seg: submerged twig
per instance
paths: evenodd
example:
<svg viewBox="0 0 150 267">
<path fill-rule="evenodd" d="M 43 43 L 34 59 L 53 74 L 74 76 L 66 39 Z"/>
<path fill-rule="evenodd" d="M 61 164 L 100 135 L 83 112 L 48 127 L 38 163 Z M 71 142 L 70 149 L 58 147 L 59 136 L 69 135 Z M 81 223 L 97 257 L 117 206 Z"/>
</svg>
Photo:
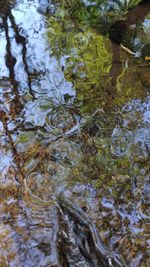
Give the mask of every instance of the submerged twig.
<svg viewBox="0 0 150 267">
<path fill-rule="evenodd" d="M 135 55 L 135 52 L 132 51 L 128 48 L 122 44 L 120 44 L 120 47 L 124 50 L 131 55 Z"/>
</svg>

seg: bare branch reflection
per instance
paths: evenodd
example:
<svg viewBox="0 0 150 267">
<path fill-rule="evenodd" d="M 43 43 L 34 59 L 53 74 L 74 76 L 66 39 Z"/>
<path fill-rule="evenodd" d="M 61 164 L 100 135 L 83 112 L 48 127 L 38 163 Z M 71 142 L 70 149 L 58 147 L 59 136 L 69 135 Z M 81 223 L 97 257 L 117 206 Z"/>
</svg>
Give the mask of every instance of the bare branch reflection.
<svg viewBox="0 0 150 267">
<path fill-rule="evenodd" d="M 26 42 L 26 38 L 20 34 L 19 29 L 15 21 L 15 19 L 13 15 L 11 10 L 13 6 L 14 4 L 15 6 L 15 2 L 13 0 L 13 5 L 11 1 L 7 1 L 7 3 L 3 3 L 3 0 L 0 4 L 0 6 L 1 12 L 0 10 L 0 15 L 2 19 L 3 25 L 2 25 L 4 29 L 7 43 L 6 46 L 6 52 L 5 59 L 7 68 L 8 67 L 10 75 L 10 81 L 13 86 L 14 92 L 16 97 L 17 105 L 18 106 L 19 105 L 18 88 L 18 81 L 16 81 L 15 76 L 15 72 L 14 68 L 17 61 L 17 59 L 12 55 L 11 42 L 9 34 L 9 30 L 8 19 L 10 20 L 12 28 L 13 28 L 15 35 L 15 39 L 17 44 L 21 44 L 22 46 L 22 59 L 24 64 L 24 68 L 27 75 L 28 81 L 28 89 L 30 94 L 32 95 L 33 99 L 35 98 L 31 87 L 31 79 L 27 62 L 27 53 Z"/>
</svg>

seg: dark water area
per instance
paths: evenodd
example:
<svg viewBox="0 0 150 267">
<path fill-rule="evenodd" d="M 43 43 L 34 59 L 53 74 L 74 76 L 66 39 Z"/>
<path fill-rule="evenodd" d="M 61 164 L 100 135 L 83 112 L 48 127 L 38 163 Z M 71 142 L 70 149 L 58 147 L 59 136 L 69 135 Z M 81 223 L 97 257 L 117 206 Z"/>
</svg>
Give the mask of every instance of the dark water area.
<svg viewBox="0 0 150 267">
<path fill-rule="evenodd" d="M 0 0 L 0 267 L 119 267 L 123 266 L 134 267 L 150 267 L 150 105 L 150 1 L 143 1 L 137 5 L 134 4 L 141 1 L 116 1 L 68 0 L 64 1 L 32 0 Z"/>
</svg>

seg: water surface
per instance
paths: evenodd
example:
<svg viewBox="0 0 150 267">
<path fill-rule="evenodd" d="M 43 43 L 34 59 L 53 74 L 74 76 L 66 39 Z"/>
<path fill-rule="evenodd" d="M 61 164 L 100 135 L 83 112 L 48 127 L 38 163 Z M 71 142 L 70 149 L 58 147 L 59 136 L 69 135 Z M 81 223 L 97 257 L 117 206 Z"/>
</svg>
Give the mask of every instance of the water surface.
<svg viewBox="0 0 150 267">
<path fill-rule="evenodd" d="M 150 15 L 149 10 L 145 11 L 144 16 L 137 21 L 137 25 L 130 25 L 123 37 L 123 48 L 110 40 L 109 29 L 110 25 L 120 18 L 120 12 L 114 14 L 109 5 L 104 5 L 97 9 L 92 1 L 85 1 L 85 6 L 81 5 L 80 9 L 75 9 L 70 0 L 65 2 L 57 1 L 49 2 L 45 1 L 29 0 L 8 1 L 0 2 L 0 215 L 0 266 L 23 267 L 48 267 L 115 266 L 146 267 L 150 265 L 149 205 L 150 201 L 149 166 L 150 140 L 150 104 L 149 91 L 150 87 L 149 52 L 148 47 L 150 40 Z M 126 16 L 126 10 L 122 9 L 121 14 Z"/>
</svg>

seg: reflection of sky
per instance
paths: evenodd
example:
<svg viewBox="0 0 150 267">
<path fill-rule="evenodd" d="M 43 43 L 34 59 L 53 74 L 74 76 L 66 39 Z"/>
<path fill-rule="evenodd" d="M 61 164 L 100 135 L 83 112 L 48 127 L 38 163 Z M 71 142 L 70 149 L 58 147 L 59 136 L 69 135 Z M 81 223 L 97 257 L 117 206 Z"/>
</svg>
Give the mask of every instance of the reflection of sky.
<svg viewBox="0 0 150 267">
<path fill-rule="evenodd" d="M 38 94 L 45 94 L 48 96 L 57 96 L 61 95 L 68 94 L 74 95 L 74 91 L 72 88 L 72 84 L 66 81 L 56 59 L 52 56 L 50 56 L 50 49 L 48 44 L 45 39 L 45 24 L 46 22 L 45 17 L 37 12 L 38 4 L 37 0 L 30 2 L 26 0 L 17 3 L 15 7 L 11 10 L 21 35 L 25 36 L 27 40 L 27 55 L 26 55 L 29 72 L 32 76 L 32 89 Z M 18 80 L 20 84 L 20 89 L 23 93 L 28 89 L 27 78 L 27 74 L 25 71 L 21 52 L 22 50 L 22 45 L 16 43 L 15 38 L 15 34 L 12 28 L 9 19 L 9 35 L 11 39 L 12 49 L 12 53 L 14 57 L 18 60 L 15 66 L 16 80 Z M 9 74 L 6 68 L 4 59 L 6 43 L 5 35 L 3 31 L 0 36 L 1 45 L 0 54 L 0 62 L 1 76 L 6 76 L 7 78 Z"/>
<path fill-rule="evenodd" d="M 8 77 L 9 74 L 5 64 L 5 57 L 4 59 L 5 51 L 6 43 L 5 34 L 4 32 L 0 32 L 0 78 L 6 76 L 4 77 Z"/>
<path fill-rule="evenodd" d="M 7 175 L 9 167 L 12 165 L 12 154 L 11 152 L 7 152 L 1 151 L 0 154 L 0 179 L 1 183 L 3 178 L 4 180 L 6 175 Z"/>
<path fill-rule="evenodd" d="M 87 5 L 94 5 L 98 3 L 99 4 L 100 2 L 101 9 L 103 8 L 105 10 L 109 10 L 116 9 L 117 11 L 121 9 L 129 7 L 127 6 L 132 4 L 134 7 L 134 2 L 133 0 L 133 4 L 131 0 L 120 0 L 116 1 L 108 0 L 101 1 L 95 0 L 97 1 L 87 0 L 81 0 Z"/>
<path fill-rule="evenodd" d="M 43 202 L 49 200 L 51 194 L 55 194 L 53 187 L 53 183 L 56 187 L 56 192 L 60 192 L 69 186 L 71 172 L 74 171 L 71 177 L 83 178 L 85 184 L 89 181 L 85 178 L 87 169 L 91 167 L 87 165 L 85 156 L 84 169 L 80 171 L 81 168 L 80 163 L 83 158 L 82 149 L 80 141 L 82 137 L 74 139 L 79 140 L 79 144 L 66 138 L 72 130 L 77 129 L 76 134 L 78 131 L 77 116 L 73 116 L 74 106 L 65 110 L 66 106 L 60 109 L 61 105 L 55 106 L 57 99 L 51 99 L 51 97 L 61 98 L 65 93 L 74 94 L 72 84 L 66 81 L 56 58 L 54 57 L 46 40 L 46 18 L 37 12 L 39 0 L 18 0 L 18 4 L 14 8 L 12 12 L 21 34 L 26 37 L 27 43 L 27 62 L 29 69 L 29 73 L 32 74 L 32 85 L 35 95 L 38 99 L 23 98 L 26 102 L 22 114 L 15 114 L 15 119 L 6 111 L 10 109 L 5 105 L 1 106 L 7 116 L 5 117 L 9 133 L 9 137 L 5 136 L 3 123 L 0 120 L 0 182 L 5 184 L 5 176 L 9 176 L 13 170 L 9 167 L 16 167 L 15 171 L 19 172 L 19 160 L 17 166 L 17 158 L 10 150 L 11 143 L 7 145 L 11 140 L 11 136 L 18 153 L 21 152 L 21 156 L 25 155 L 23 169 L 27 175 L 27 187 L 32 198 L 29 199 L 31 208 L 35 198 L 40 200 L 33 209 L 25 209 L 27 215 L 26 222 L 23 217 L 20 210 L 16 211 L 20 217 L 18 224 L 20 227 L 17 232 L 20 238 L 20 244 L 17 239 L 17 245 L 22 246 L 22 251 L 17 252 L 25 266 L 42 266 L 55 265 L 55 251 L 53 251 L 54 243 L 52 236 L 55 232 L 54 226 L 57 221 L 55 215 L 52 217 L 50 211 L 45 210 Z M 150 128 L 148 128 L 150 123 L 150 98 L 146 101 L 136 100 L 132 101 L 125 106 L 122 112 L 122 120 L 113 131 L 112 138 L 111 152 L 117 157 L 121 157 L 125 155 L 128 159 L 139 161 L 148 159 L 150 148 Z M 28 90 L 27 75 L 22 58 L 22 45 L 16 43 L 14 30 L 11 27 L 9 19 L 9 34 L 12 44 L 12 54 L 16 57 L 17 61 L 15 68 L 16 78 L 20 83 L 20 89 L 23 93 Z M 94 210 L 96 198 L 96 190 L 90 184 L 85 185 L 79 183 L 74 186 L 72 192 L 84 200 L 87 206 Z M 138 207 L 131 206 L 129 213 L 125 203 L 120 206 L 120 212 L 116 209 L 115 213 L 119 212 L 121 219 L 128 218 L 131 226 L 139 221 L 138 216 Z M 0 54 L 0 58 L 1 76 L 10 77 L 5 65 L 4 58 L 6 42 L 4 31 L 0 36 L 1 45 Z M 8 77 L 3 84 L 0 81 L 0 101 L 4 100 L 1 96 L 5 90 L 8 94 L 6 101 L 11 102 L 10 98 L 12 89 L 9 83 Z M 105 208 L 104 212 L 108 209 L 114 211 L 115 207 L 115 201 L 107 199 L 104 195 L 102 199 L 102 204 Z M 87 134 L 84 141 L 87 146 L 87 151 L 91 151 L 94 143 Z M 39 245 L 43 244 L 41 240 L 45 242 L 50 251 L 47 259 Z M 21 240 L 21 237 L 28 236 L 27 229 L 31 232 L 29 236 L 29 242 L 25 244 L 26 240 Z M 87 156 L 92 158 L 92 168 L 94 167 L 93 160 L 97 149 L 94 148 L 94 153 Z M 47 145 L 47 150 L 41 146 L 38 145 L 41 140 Z M 33 261 L 28 258 L 31 252 L 38 262 Z M 99 142 L 105 142 L 103 136 L 97 136 Z M 131 227 L 131 230 L 138 233 L 141 229 Z M 15 233 L 16 222 L 16 218 L 12 222 L 14 226 L 13 230 Z M 100 103 L 95 102 L 95 108 L 101 108 Z M 47 228 L 43 227 L 45 222 L 47 223 Z M 107 148 L 108 137 L 106 137 L 106 146 Z M 19 116 L 19 122 L 17 125 L 17 116 Z M 105 143 L 102 144 L 105 152 Z M 143 220 L 144 215 L 139 214 Z M 110 124 L 105 126 L 111 128 Z M 103 116 L 101 125 L 103 125 Z M 113 227 L 115 227 L 115 219 L 114 222 Z M 29 253 L 27 249 L 29 244 Z M 20 266 L 15 263 L 14 266 Z M 15 255 L 14 250 L 12 255 Z M 42 163 L 40 167 L 40 160 Z M 118 174 L 120 170 L 118 167 Z"/>
<path fill-rule="evenodd" d="M 144 32 L 146 35 L 149 42 L 150 42 L 150 19 L 145 19 L 143 23 L 143 28 Z"/>
<path fill-rule="evenodd" d="M 145 19 L 143 23 L 143 26 L 148 27 L 150 30 L 150 19 Z"/>
<path fill-rule="evenodd" d="M 148 98 L 147 101 L 143 102 L 140 100 L 134 100 L 132 101 L 124 107 L 123 112 L 123 124 L 120 126 L 115 128 L 112 135 L 112 145 L 111 150 L 112 154 L 113 154 L 118 157 L 126 155 L 129 159 L 134 158 L 139 160 L 142 159 L 147 160 L 149 156 L 150 150 L 150 98 Z M 133 146 L 134 144 L 134 148 L 133 150 Z"/>
</svg>

